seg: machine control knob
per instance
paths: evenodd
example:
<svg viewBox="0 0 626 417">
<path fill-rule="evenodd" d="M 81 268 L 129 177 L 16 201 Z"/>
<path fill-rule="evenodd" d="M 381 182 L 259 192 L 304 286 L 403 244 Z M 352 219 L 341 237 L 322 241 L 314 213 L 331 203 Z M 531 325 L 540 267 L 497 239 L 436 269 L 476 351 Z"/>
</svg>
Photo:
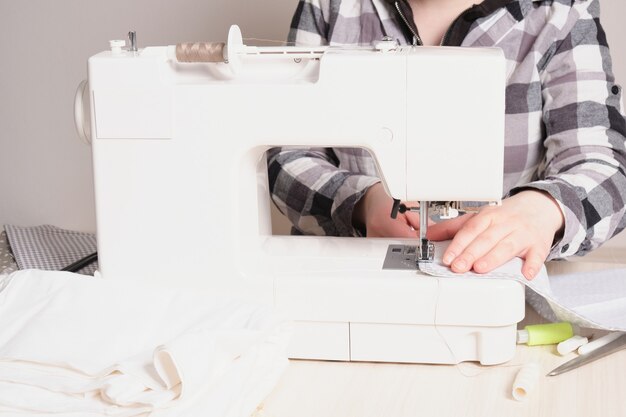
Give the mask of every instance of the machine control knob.
<svg viewBox="0 0 626 417">
<path fill-rule="evenodd" d="M 388 36 L 384 36 L 381 40 L 378 40 L 373 42 L 373 46 L 376 51 L 385 52 L 389 52 L 397 49 L 398 45 L 398 44 L 392 37 Z"/>
</svg>

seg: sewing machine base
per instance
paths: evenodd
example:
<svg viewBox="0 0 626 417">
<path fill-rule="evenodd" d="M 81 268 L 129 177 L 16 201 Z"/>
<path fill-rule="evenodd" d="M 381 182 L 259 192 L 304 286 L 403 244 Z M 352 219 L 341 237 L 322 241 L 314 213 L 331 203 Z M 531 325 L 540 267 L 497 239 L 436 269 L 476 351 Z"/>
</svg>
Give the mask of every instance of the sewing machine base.
<svg viewBox="0 0 626 417">
<path fill-rule="evenodd" d="M 350 239 L 352 251 L 346 252 L 347 238 L 293 237 L 270 237 L 265 248 L 269 258 L 291 246 L 291 256 L 284 256 L 275 267 L 273 299 L 276 309 L 294 321 L 295 332 L 288 352 L 289 358 L 327 360 L 451 364 L 467 361 L 477 361 L 486 365 L 499 364 L 512 359 L 515 353 L 517 323 L 524 318 L 524 290 L 522 285 L 513 281 L 493 278 L 435 277 L 421 273 L 415 268 L 415 246 L 388 239 Z M 321 266 L 297 273 L 294 265 L 302 265 L 306 253 L 315 253 Z M 400 268 L 389 269 L 391 256 L 400 264 Z M 442 254 L 446 244 L 435 243 L 436 253 Z M 343 256 L 336 256 L 344 247 Z M 318 246 L 324 242 L 324 251 Z"/>
<path fill-rule="evenodd" d="M 475 361 L 485 365 L 494 365 L 506 362 L 512 359 L 515 353 L 516 324 L 498 327 L 407 325 L 368 323 L 348 323 L 310 322 L 294 322 L 294 336 L 287 352 L 290 359 L 308 359 L 342 361 L 442 364 L 456 364 L 466 361 Z"/>
</svg>

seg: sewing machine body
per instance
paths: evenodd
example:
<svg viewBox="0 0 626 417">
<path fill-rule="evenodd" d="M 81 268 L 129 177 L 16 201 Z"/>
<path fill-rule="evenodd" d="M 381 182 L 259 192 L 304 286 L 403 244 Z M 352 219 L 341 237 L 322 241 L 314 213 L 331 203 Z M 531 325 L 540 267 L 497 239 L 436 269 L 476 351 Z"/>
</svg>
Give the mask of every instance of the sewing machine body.
<svg viewBox="0 0 626 417">
<path fill-rule="evenodd" d="M 184 64 L 173 61 L 166 47 L 152 47 L 135 52 L 101 53 L 88 60 L 100 271 L 106 279 L 128 279 L 232 293 L 271 304 L 295 322 L 295 333 L 289 355 L 293 358 L 405 362 L 452 363 L 473 359 L 489 365 L 509 360 L 514 354 L 516 324 L 524 315 L 524 296 L 521 284 L 498 280 L 437 279 L 406 270 L 382 270 L 389 244 L 414 242 L 395 239 L 365 239 L 299 236 L 272 236 L 265 150 L 275 146 L 351 146 L 367 148 L 374 155 L 389 195 L 402 200 L 454 201 L 497 201 L 501 200 L 504 91 L 504 61 L 499 49 L 401 48 L 386 53 L 365 48 L 329 48 L 321 58 L 295 60 L 289 57 L 250 57 L 242 59 L 235 74 L 229 64 Z"/>
</svg>

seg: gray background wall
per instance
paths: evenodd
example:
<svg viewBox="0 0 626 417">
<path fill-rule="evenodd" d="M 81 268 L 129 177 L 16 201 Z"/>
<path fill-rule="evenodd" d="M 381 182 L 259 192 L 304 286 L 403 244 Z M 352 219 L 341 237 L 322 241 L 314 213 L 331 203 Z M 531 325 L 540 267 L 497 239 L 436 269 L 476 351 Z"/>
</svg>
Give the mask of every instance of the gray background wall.
<svg viewBox="0 0 626 417">
<path fill-rule="evenodd" d="M 73 98 L 76 87 L 86 76 L 86 61 L 88 57 L 108 47 L 108 40 L 124 38 L 129 29 L 136 29 L 140 46 L 173 44 L 193 40 L 223 40 L 231 23 L 241 25 L 245 37 L 284 39 L 297 0 L 177 0 L 57 0 L 0 0 L 0 161 L 0 224 L 32 225 L 49 224 L 80 231 L 95 231 L 95 223 L 90 148 L 79 141 L 73 125 Z M 612 48 L 616 75 L 621 83 L 626 84 L 626 26 L 622 23 L 626 13 L 626 2 L 619 0 L 602 0 L 603 20 Z"/>
<path fill-rule="evenodd" d="M 76 87 L 87 75 L 86 65 L 88 57 L 107 48 L 109 39 L 125 39 L 129 29 L 137 30 L 139 46 L 172 44 L 188 41 L 225 39 L 230 24 L 239 23 L 245 37 L 285 39 L 296 0 L 106 0 L 0 0 L 0 161 L 0 224 L 32 225 L 47 224 L 82 231 L 95 231 L 95 215 L 90 147 L 80 142 L 73 125 L 73 103 Z"/>
</svg>

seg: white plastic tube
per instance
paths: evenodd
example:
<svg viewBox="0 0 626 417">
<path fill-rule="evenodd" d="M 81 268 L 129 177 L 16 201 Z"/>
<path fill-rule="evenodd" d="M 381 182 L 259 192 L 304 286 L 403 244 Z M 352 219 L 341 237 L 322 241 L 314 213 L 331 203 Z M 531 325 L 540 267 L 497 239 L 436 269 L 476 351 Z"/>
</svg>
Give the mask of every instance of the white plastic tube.
<svg viewBox="0 0 626 417">
<path fill-rule="evenodd" d="M 580 347 L 588 343 L 588 338 L 576 335 L 562 342 L 557 345 L 557 352 L 561 355 L 565 355 L 574 351 Z"/>
<path fill-rule="evenodd" d="M 598 339 L 592 341 L 578 348 L 578 353 L 582 355 L 588 353 L 605 345 L 620 337 L 624 333 L 618 332 L 612 332 Z"/>
<path fill-rule="evenodd" d="M 524 401 L 531 393 L 537 384 L 540 376 L 540 367 L 538 363 L 530 363 L 523 366 L 518 373 L 513 383 L 512 394 L 513 398 L 518 401 Z"/>
</svg>

